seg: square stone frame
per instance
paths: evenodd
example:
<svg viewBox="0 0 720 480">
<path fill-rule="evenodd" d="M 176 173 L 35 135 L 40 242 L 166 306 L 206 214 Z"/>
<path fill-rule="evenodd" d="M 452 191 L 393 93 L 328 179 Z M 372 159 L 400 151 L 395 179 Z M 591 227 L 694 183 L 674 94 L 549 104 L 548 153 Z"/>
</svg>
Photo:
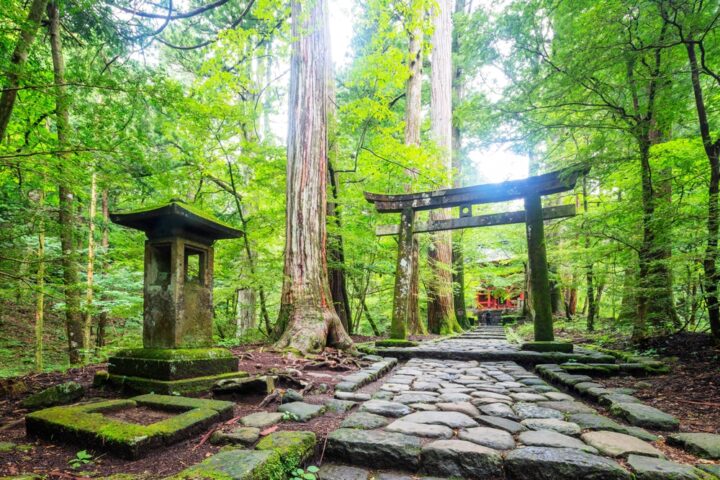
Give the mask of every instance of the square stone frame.
<svg viewBox="0 0 720 480">
<path fill-rule="evenodd" d="M 125 400 L 110 400 L 72 406 L 53 407 L 28 414 L 25 419 L 28 436 L 77 444 L 88 448 L 103 450 L 122 458 L 135 459 L 142 457 L 152 449 L 176 443 L 204 430 L 209 426 L 232 417 L 234 404 L 230 402 L 163 395 L 148 394 Z M 132 408 L 141 406 L 149 407 L 177 414 L 167 419 L 148 425 L 135 424 L 107 417 L 103 413 Z"/>
</svg>

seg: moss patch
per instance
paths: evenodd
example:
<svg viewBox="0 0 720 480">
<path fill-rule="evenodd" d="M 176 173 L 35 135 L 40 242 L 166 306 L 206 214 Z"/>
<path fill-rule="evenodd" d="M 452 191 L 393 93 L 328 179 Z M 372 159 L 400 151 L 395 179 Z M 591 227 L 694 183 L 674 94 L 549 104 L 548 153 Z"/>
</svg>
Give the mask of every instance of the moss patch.
<svg viewBox="0 0 720 480">
<path fill-rule="evenodd" d="M 276 451 L 268 450 L 246 450 L 235 449 L 224 451 L 212 456 L 200 463 L 181 472 L 166 480 L 285 480 L 285 471 L 279 455 Z"/>
<path fill-rule="evenodd" d="M 400 339 L 386 339 L 384 340 L 376 341 L 375 344 L 376 347 L 402 347 L 400 348 L 409 347 L 414 347 L 419 345 L 418 342 Z"/>
<path fill-rule="evenodd" d="M 217 381 L 225 379 L 247 377 L 248 373 L 240 371 L 216 375 L 178 380 L 159 380 L 147 378 L 111 374 L 108 379 L 109 384 L 121 389 L 126 389 L 132 392 L 143 393 L 157 393 L 166 395 L 181 394 L 188 394 L 202 392 L 210 390 Z"/>
<path fill-rule="evenodd" d="M 233 358 L 232 352 L 224 348 L 161 349 L 162 348 L 138 348 L 136 349 L 128 349 L 117 352 L 114 356 L 119 357 L 125 357 L 161 360 L 195 360 L 213 358 Z"/>
<path fill-rule="evenodd" d="M 559 366 L 566 372 L 576 374 L 583 374 L 593 376 L 608 376 L 619 373 L 620 369 L 620 366 L 616 364 L 592 364 L 570 363 L 565 363 Z"/>
<path fill-rule="evenodd" d="M 35 436 L 51 440 L 56 439 L 107 450 L 116 455 L 126 458 L 139 458 L 152 448 L 177 442 L 232 414 L 232 403 L 197 399 L 184 399 L 180 397 L 164 397 L 157 395 L 148 395 L 128 400 L 110 400 L 69 407 L 55 407 L 32 413 L 26 416 L 26 427 L 28 435 Z M 145 405 L 172 411 L 182 412 L 164 420 L 148 425 L 133 424 L 107 417 L 102 413 L 135 407 L 139 405 Z"/>
<path fill-rule="evenodd" d="M 233 413 L 234 402 L 225 401 L 201 399 L 177 396 L 173 396 L 152 394 L 147 394 L 132 398 L 139 405 L 147 406 L 169 411 L 185 411 L 193 409 L 209 409 L 217 411 L 221 415 L 226 416 Z"/>
<path fill-rule="evenodd" d="M 288 471 L 296 468 L 307 460 L 313 453 L 316 442 L 316 437 L 315 433 L 307 431 L 284 431 L 280 432 L 275 432 L 263 438 L 256 446 L 256 450 L 271 450 L 277 452 L 285 470 Z"/>
<path fill-rule="evenodd" d="M 21 404 L 23 408 L 30 409 L 35 409 L 71 403 L 82 397 L 84 393 L 84 388 L 80 384 L 71 381 L 48 388 L 26 398 Z"/>
</svg>

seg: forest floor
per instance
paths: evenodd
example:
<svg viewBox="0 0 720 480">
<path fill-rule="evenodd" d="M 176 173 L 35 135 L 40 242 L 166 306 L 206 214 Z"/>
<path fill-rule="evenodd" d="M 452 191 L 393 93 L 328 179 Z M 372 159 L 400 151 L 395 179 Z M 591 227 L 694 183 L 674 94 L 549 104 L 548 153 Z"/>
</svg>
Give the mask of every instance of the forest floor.
<svg viewBox="0 0 720 480">
<path fill-rule="evenodd" d="M 27 412 L 19 404 L 28 395 L 54 385 L 72 380 L 82 384 L 87 389 L 83 402 L 93 398 L 120 398 L 120 394 L 92 387 L 92 379 L 97 370 L 106 368 L 106 364 L 97 364 L 64 372 L 31 374 L 0 381 L 0 439 L 27 446 L 27 450 L 0 454 L 0 476 L 34 472 L 50 474 L 50 478 L 67 479 L 89 478 L 116 473 L 130 473 L 136 479 L 158 478 L 175 473 L 219 451 L 221 447 L 210 444 L 207 435 L 200 435 L 150 454 L 141 460 L 129 461 L 94 451 L 91 463 L 76 469 L 68 464 L 82 447 L 26 438 L 23 419 Z M 669 374 L 650 377 L 616 377 L 602 380 L 609 386 L 625 386 L 637 389 L 636 396 L 645 402 L 678 417 L 684 430 L 720 433 L 720 403 L 714 400 L 720 397 L 720 351 L 707 334 L 683 333 L 676 335 L 652 339 L 635 346 L 619 343 L 605 345 L 611 348 L 654 353 L 665 359 L 672 368 Z M 357 365 L 339 352 L 329 349 L 325 354 L 314 359 L 300 359 L 274 352 L 266 345 L 257 343 L 231 348 L 238 358 L 240 369 L 251 374 L 282 374 L 279 387 L 301 389 L 310 382 L 315 387 L 305 394 L 305 401 L 320 404 L 332 397 L 334 385 L 340 381 L 340 377 L 357 369 Z M 277 430 L 307 430 L 315 432 L 320 440 L 313 463 L 321 464 L 326 434 L 337 428 L 347 414 L 327 413 L 308 422 L 281 422 Z M 275 411 L 279 404 L 273 403 L 262 409 L 258 405 L 266 395 L 259 393 L 219 397 L 236 402 L 233 418 L 259 411 Z M 586 344 L 594 339 L 577 332 L 560 330 L 558 337 Z M 381 379 L 365 387 L 360 392 L 371 392 L 378 388 Z M 376 337 L 354 336 L 356 342 L 373 341 Z M 227 430 L 235 425 L 225 423 L 215 426 Z M 417 341 L 432 339 L 437 336 L 414 337 Z M 688 461 L 676 453 L 671 458 Z"/>
<path fill-rule="evenodd" d="M 715 343 L 710 335 L 705 333 L 683 332 L 675 334 L 649 338 L 637 344 L 633 344 L 626 340 L 616 340 L 603 344 L 607 348 L 629 352 L 657 355 L 672 368 L 669 374 L 638 378 L 630 376 L 624 377 L 613 377 L 603 381 L 610 387 L 628 387 L 638 390 L 634 395 L 646 403 L 675 416 L 680 420 L 682 430 L 701 431 L 711 433 L 720 433 L 720 356 L 720 347 Z M 596 338 L 573 330 L 557 334 L 559 339 L 570 340 L 577 344 L 595 343 Z"/>
<path fill-rule="evenodd" d="M 92 387 L 92 381 L 95 371 L 106 368 L 105 363 L 55 373 L 32 374 L 4 381 L 0 393 L 0 439 L 28 447 L 24 452 L 0 453 L 0 476 L 35 472 L 61 479 L 79 479 L 126 472 L 137 478 L 158 478 L 172 474 L 198 462 L 220 450 L 220 446 L 211 445 L 207 435 L 197 436 L 150 454 L 142 459 L 131 461 L 92 451 L 92 462 L 77 469 L 72 468 L 69 463 L 82 448 L 25 437 L 24 416 L 27 412 L 19 403 L 30 394 L 63 382 L 74 381 L 82 384 L 87 389 L 83 401 L 96 398 L 122 398 L 118 393 Z M 303 396 L 308 403 L 321 404 L 333 396 L 334 385 L 346 374 L 359 368 L 340 352 L 330 349 L 313 360 L 298 359 L 270 351 L 267 346 L 256 344 L 233 348 L 233 353 L 238 357 L 240 369 L 251 374 L 280 374 L 279 387 L 300 390 L 310 382 L 314 387 Z M 223 429 L 233 428 L 239 417 L 259 411 L 276 411 L 278 406 L 276 401 L 261 409 L 259 405 L 266 395 L 259 393 L 213 397 L 235 402 L 233 420 L 213 427 Z M 312 431 L 321 439 L 337 427 L 347 414 L 328 413 L 307 422 L 281 422 L 276 430 L 299 430 Z M 377 387 L 371 383 L 359 391 L 372 391 Z M 321 455 L 324 442 L 320 441 L 317 456 Z"/>
</svg>

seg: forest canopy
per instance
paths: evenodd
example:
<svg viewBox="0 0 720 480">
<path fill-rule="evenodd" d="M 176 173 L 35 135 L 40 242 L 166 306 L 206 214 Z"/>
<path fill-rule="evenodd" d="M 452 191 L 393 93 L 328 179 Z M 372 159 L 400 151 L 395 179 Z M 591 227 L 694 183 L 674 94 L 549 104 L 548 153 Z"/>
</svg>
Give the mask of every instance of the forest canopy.
<svg viewBox="0 0 720 480">
<path fill-rule="evenodd" d="M 362 192 L 401 194 L 520 178 L 573 167 L 585 171 L 574 190 L 544 198 L 544 206 L 576 205 L 577 215 L 545 224 L 553 314 L 572 328 L 633 340 L 685 330 L 720 335 L 717 262 L 720 221 L 720 4 L 693 0 L 516 0 L 501 3 L 454 0 L 289 1 L 247 0 L 128 1 L 124 0 L 4 0 L 0 18 L 0 341 L 0 377 L 103 359 L 114 349 L 142 344 L 144 234 L 111 223 L 109 215 L 178 200 L 242 231 L 243 237 L 216 243 L 212 334 L 219 345 L 261 341 L 312 352 L 329 345 L 351 349 L 352 338 L 383 337 L 391 330 L 398 238 L 375 236 L 375 226 L 399 222 L 399 215 L 379 214 Z M 507 225 L 417 236 L 409 243 L 417 269 L 411 284 L 407 334 L 450 333 L 469 327 L 478 290 L 491 290 L 502 300 L 527 290 L 527 245 L 523 225 Z M 350 38 L 342 63 L 331 53 L 338 21 Z M 474 215 L 522 210 L 522 201 L 475 206 Z M 418 222 L 459 216 L 459 208 L 417 215 Z"/>
</svg>

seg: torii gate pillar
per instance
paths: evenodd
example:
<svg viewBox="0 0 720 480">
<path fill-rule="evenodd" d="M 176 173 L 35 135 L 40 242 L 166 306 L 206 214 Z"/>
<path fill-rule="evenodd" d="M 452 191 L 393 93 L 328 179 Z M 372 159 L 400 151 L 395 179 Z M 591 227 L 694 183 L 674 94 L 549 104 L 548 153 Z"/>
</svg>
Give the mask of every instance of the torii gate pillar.
<svg viewBox="0 0 720 480">
<path fill-rule="evenodd" d="M 531 295 L 532 307 L 535 313 L 534 326 L 534 335 L 535 341 L 554 341 L 552 310 L 545 240 L 541 196 L 536 194 L 524 197 L 526 222 L 526 231 L 530 272 Z"/>
</svg>

